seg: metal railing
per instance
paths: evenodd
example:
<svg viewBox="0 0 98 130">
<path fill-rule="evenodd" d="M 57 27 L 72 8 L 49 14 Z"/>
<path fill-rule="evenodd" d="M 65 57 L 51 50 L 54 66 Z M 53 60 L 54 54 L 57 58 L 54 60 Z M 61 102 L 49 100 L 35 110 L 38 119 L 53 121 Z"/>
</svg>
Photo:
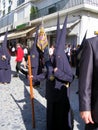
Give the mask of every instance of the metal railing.
<svg viewBox="0 0 98 130">
<path fill-rule="evenodd" d="M 36 19 L 43 16 L 50 15 L 48 14 L 52 13 L 65 9 L 69 8 L 83 4 L 87 4 L 98 7 L 98 0 L 62 0 L 56 3 L 46 7 L 40 10 L 39 10 L 35 13 L 31 15 L 30 16 L 30 20 Z"/>
<path fill-rule="evenodd" d="M 35 13 L 31 15 L 30 16 L 30 20 L 31 20 L 44 16 L 58 11 L 62 9 L 63 7 L 64 9 L 64 7 L 69 0 L 62 0 L 58 2 L 44 8 L 39 10 Z"/>
<path fill-rule="evenodd" d="M 5 27 L 5 26 L 13 24 L 14 20 L 14 12 L 12 12 L 10 13 L 4 17 L 3 16 L 0 20 L 0 28 Z"/>
</svg>

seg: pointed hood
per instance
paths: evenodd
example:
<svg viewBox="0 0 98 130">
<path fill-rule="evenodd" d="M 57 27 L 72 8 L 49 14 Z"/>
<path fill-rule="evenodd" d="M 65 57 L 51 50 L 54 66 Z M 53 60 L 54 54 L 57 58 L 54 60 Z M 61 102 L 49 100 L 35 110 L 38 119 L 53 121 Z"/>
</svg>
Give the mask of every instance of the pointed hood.
<svg viewBox="0 0 98 130">
<path fill-rule="evenodd" d="M 7 28 L 4 39 L 2 44 L 3 52 L 5 55 L 10 56 L 10 55 L 7 48 L 7 40 L 8 30 Z"/>
<path fill-rule="evenodd" d="M 66 27 L 67 25 L 67 21 L 68 15 L 67 15 L 64 22 L 63 27 L 59 35 L 59 38 L 57 44 L 58 45 L 57 48 L 59 52 L 59 48 L 61 50 L 64 50 L 66 41 L 66 37 L 67 31 Z"/>
<path fill-rule="evenodd" d="M 59 43 L 60 31 L 60 22 L 59 18 L 59 14 L 58 12 L 57 21 L 57 25 L 56 38 L 56 43 L 55 47 L 56 49 Z"/>
<path fill-rule="evenodd" d="M 37 67 L 39 62 L 38 63 L 39 59 L 39 53 L 37 47 L 38 34 L 39 26 L 36 28 L 36 32 L 34 42 L 30 50 L 31 61 L 32 67 Z"/>
<path fill-rule="evenodd" d="M 84 37 L 80 46 L 80 51 L 83 47 L 86 39 L 87 32 L 86 30 Z"/>
<path fill-rule="evenodd" d="M 80 60 L 83 48 L 83 47 L 85 43 L 87 32 L 86 30 L 84 37 L 80 46 L 78 50 L 77 48 L 77 59 Z"/>
<path fill-rule="evenodd" d="M 5 35 L 3 42 L 3 47 L 6 48 L 7 46 L 7 40 L 8 30 L 7 28 Z"/>
<path fill-rule="evenodd" d="M 55 55 L 56 59 L 56 64 L 57 68 L 61 70 L 62 72 L 66 73 L 67 79 L 66 77 L 66 81 L 71 82 L 72 82 L 73 78 L 73 75 L 72 70 L 66 55 L 64 51 L 65 50 L 66 36 L 67 31 L 66 28 L 68 15 L 67 15 L 64 22 L 62 30 L 61 30 L 59 39 L 57 48 L 56 49 L 56 57 Z M 60 89 L 61 85 L 60 87 L 60 82 L 58 82 L 60 81 L 56 82 L 56 88 Z"/>
</svg>

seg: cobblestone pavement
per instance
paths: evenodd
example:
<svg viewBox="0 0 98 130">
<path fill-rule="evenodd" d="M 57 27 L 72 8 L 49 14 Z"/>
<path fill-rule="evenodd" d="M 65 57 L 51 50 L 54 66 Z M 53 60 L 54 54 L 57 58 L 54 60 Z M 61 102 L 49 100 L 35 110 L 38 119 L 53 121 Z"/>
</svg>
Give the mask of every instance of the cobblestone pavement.
<svg viewBox="0 0 98 130">
<path fill-rule="evenodd" d="M 36 88 L 34 88 L 34 102 L 35 120 L 35 128 L 33 128 L 32 118 L 32 114 L 30 96 L 30 88 L 27 84 L 27 80 L 23 74 L 22 76 L 21 72 L 18 78 L 14 78 L 12 77 L 11 83 L 6 85 L 0 84 L 0 130 L 46 130 L 46 108 L 45 89 L 45 81 L 41 83 L 40 87 Z M 76 78 L 71 85 L 69 94 L 70 98 L 71 107 L 72 107 L 74 114 L 74 130 L 83 130 L 83 127 L 84 125 L 82 121 L 79 116 L 78 103 L 78 96 L 76 93 L 76 92 L 78 89 L 78 83 Z M 15 66 L 14 57 L 11 57 L 11 62 L 12 76 L 15 72 Z M 74 72 L 74 69 L 73 70 Z"/>
</svg>

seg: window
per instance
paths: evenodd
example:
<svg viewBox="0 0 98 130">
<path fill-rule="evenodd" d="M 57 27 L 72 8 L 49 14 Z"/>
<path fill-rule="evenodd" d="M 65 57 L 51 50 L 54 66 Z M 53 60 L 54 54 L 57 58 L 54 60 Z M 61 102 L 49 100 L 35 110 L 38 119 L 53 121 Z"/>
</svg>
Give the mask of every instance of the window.
<svg viewBox="0 0 98 130">
<path fill-rule="evenodd" d="M 5 8 L 5 1 L 3 4 L 3 8 Z"/>
<path fill-rule="evenodd" d="M 25 0 L 17 0 L 17 6 L 18 6 L 25 2 Z"/>
<path fill-rule="evenodd" d="M 5 10 L 3 10 L 3 17 L 5 14 Z"/>
<path fill-rule="evenodd" d="M 8 9 L 8 14 L 11 10 L 11 6 L 9 6 Z"/>
<path fill-rule="evenodd" d="M 12 4 L 12 0 L 9 0 L 9 6 L 13 5 Z"/>
<path fill-rule="evenodd" d="M 56 12 L 57 10 L 55 6 L 52 7 L 48 9 L 49 13 L 50 14 Z"/>
</svg>

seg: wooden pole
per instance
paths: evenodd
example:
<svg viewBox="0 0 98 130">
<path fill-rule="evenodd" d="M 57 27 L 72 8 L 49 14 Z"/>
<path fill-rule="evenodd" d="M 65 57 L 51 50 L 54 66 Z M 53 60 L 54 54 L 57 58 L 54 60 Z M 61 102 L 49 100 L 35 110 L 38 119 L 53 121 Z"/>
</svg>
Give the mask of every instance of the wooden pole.
<svg viewBox="0 0 98 130">
<path fill-rule="evenodd" d="M 32 77 L 31 64 L 30 55 L 28 55 L 28 68 L 29 76 L 30 90 L 30 95 L 32 108 L 32 116 L 33 128 L 35 128 L 35 120 L 34 107 L 34 97 L 33 88 Z"/>
</svg>

